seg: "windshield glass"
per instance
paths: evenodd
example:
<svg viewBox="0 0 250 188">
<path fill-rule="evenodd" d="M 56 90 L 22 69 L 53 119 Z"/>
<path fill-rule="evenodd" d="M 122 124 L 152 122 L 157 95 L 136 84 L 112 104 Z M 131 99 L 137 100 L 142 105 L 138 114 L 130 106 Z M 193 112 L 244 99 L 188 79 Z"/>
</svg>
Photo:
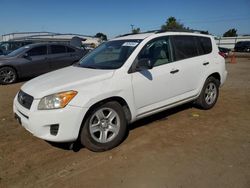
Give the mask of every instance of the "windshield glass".
<svg viewBox="0 0 250 188">
<path fill-rule="evenodd" d="M 104 43 L 90 53 L 81 60 L 79 64 L 80 67 L 96 69 L 117 69 L 121 67 L 125 62 L 134 50 L 139 43 L 142 41 L 140 40 L 117 40 L 115 41 L 111 41 Z"/>
<path fill-rule="evenodd" d="M 23 46 L 25 47 L 18 48 L 18 49 L 13 51 L 7 55 L 5 56 L 13 57 L 18 55 L 27 49 L 31 48 L 28 46 Z"/>
</svg>

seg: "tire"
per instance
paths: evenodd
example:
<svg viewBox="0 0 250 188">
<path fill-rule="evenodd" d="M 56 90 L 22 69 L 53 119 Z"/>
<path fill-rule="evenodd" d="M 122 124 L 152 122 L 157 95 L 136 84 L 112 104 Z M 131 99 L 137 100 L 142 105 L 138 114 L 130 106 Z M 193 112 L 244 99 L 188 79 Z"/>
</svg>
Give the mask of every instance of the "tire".
<svg viewBox="0 0 250 188">
<path fill-rule="evenodd" d="M 16 82 L 17 78 L 17 74 L 15 70 L 13 68 L 9 67 L 3 67 L 1 68 L 0 69 L 0 84 L 4 85 L 8 84 L 12 84 L 12 83 Z"/>
<path fill-rule="evenodd" d="M 219 88 L 220 84 L 219 80 L 218 80 L 213 77 L 209 77 L 205 82 L 205 83 L 199 96 L 196 102 L 197 105 L 201 108 L 205 110 L 211 109 L 216 103 L 219 95 Z"/>
<path fill-rule="evenodd" d="M 109 150 L 119 145 L 124 139 L 127 132 L 127 123 L 124 112 L 121 105 L 116 102 L 108 102 L 92 110 L 87 117 L 83 125 L 82 129 L 80 133 L 80 138 L 82 145 L 83 145 L 90 150 L 97 152 Z"/>
</svg>

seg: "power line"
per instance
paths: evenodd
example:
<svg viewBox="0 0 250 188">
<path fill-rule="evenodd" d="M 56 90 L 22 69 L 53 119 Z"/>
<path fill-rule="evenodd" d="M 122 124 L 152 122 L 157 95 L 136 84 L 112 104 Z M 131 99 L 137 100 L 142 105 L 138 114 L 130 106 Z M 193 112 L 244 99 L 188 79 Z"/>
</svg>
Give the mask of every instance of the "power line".
<svg viewBox="0 0 250 188">
<path fill-rule="evenodd" d="M 236 18 L 224 19 L 210 20 L 200 20 L 194 21 L 196 20 L 192 21 L 185 21 L 181 20 L 185 23 L 211 23 L 226 22 L 237 21 L 250 20 L 250 17 L 247 17 L 243 18 Z"/>
<path fill-rule="evenodd" d="M 219 19 L 222 17 L 216 17 L 216 19 L 211 19 L 197 20 L 193 20 L 179 19 L 178 22 L 181 22 L 185 24 L 206 24 L 213 23 L 228 22 L 239 21 L 243 21 L 250 20 L 250 17 L 245 17 L 233 18 Z M 142 27 L 142 30 L 151 30 L 160 29 L 161 27 L 161 25 L 155 26 L 152 25 L 147 27 Z"/>
</svg>

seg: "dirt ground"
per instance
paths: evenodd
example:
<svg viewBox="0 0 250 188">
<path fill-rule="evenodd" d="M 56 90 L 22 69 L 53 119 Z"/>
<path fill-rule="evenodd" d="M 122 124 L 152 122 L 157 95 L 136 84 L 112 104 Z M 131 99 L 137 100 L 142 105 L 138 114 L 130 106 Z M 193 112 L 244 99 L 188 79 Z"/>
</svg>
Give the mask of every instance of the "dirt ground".
<svg viewBox="0 0 250 188">
<path fill-rule="evenodd" d="M 194 108 L 190 105 L 186 105 L 166 111 L 130 125 L 130 132 L 126 140 L 119 146 L 113 150 L 101 153 L 95 153 L 83 148 L 72 150 L 67 150 L 67 144 L 53 145 L 34 137 L 23 128 L 14 120 L 12 112 L 12 102 L 15 95 L 23 83 L 19 83 L 6 86 L 0 86 L 0 188 L 11 187 L 79 187 L 92 188 L 99 187 L 106 188 L 110 187 L 131 188 L 236 188 L 250 188 L 250 58 L 239 58 L 236 64 L 227 64 L 229 75 L 225 85 L 221 89 L 217 105 L 211 110 L 205 111 Z"/>
</svg>

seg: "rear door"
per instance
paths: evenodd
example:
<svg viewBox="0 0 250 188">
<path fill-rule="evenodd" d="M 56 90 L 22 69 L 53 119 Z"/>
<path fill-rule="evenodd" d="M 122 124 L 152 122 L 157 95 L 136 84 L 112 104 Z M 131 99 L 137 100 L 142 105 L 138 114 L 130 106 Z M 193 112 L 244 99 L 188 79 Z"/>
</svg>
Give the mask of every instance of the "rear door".
<svg viewBox="0 0 250 188">
<path fill-rule="evenodd" d="M 76 49 L 72 47 L 68 46 L 66 46 L 66 51 L 68 54 L 68 64 L 71 65 L 75 62 L 79 61 L 82 57 L 84 52 L 80 51 L 80 49 Z"/>
<path fill-rule="evenodd" d="M 73 63 L 73 59 L 71 53 L 67 53 L 67 49 L 65 45 L 55 44 L 57 45 L 50 45 L 49 52 L 49 60 L 50 68 L 51 70 L 55 70 L 61 68 L 71 65 Z"/>
<path fill-rule="evenodd" d="M 202 54 L 201 50 L 202 51 L 199 38 L 195 36 L 183 35 L 175 35 L 171 37 L 171 41 L 173 45 L 174 57 L 175 63 L 174 69 L 178 70 L 174 77 L 171 78 L 171 82 L 178 83 L 172 88 L 174 92 L 169 95 L 172 97 L 176 97 L 180 100 L 188 98 L 193 97 L 198 94 L 201 80 L 204 76 L 206 72 L 207 67 L 209 67 L 209 61 L 208 56 Z"/>
</svg>

